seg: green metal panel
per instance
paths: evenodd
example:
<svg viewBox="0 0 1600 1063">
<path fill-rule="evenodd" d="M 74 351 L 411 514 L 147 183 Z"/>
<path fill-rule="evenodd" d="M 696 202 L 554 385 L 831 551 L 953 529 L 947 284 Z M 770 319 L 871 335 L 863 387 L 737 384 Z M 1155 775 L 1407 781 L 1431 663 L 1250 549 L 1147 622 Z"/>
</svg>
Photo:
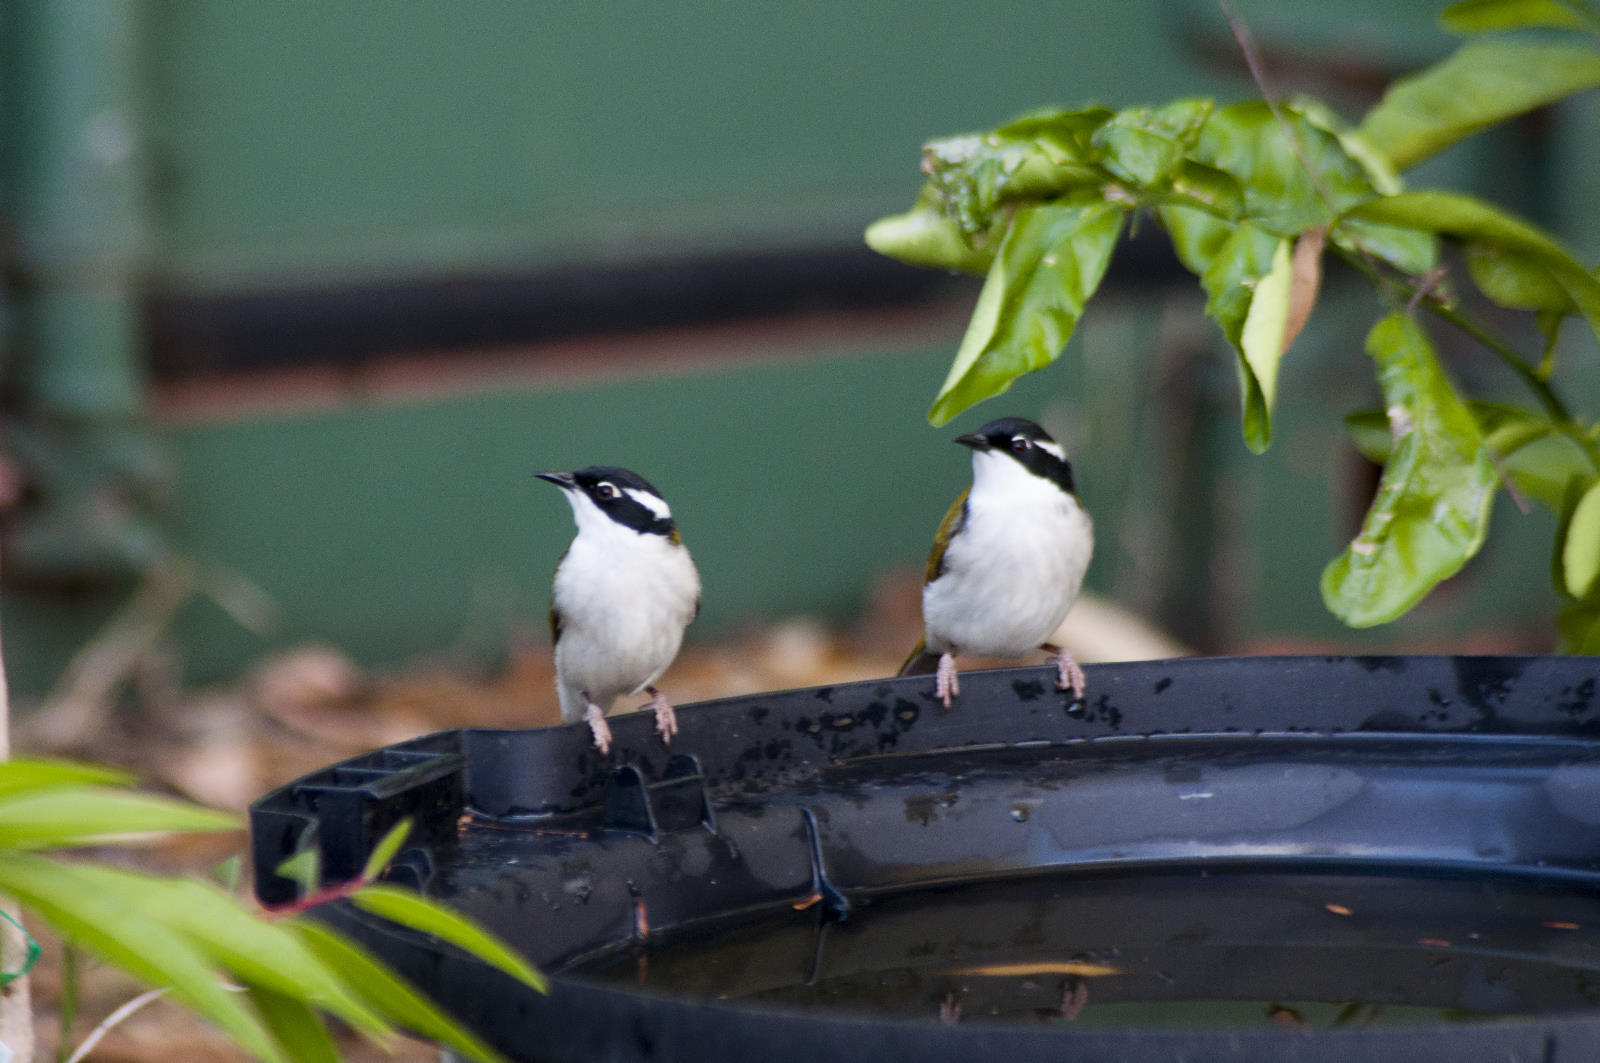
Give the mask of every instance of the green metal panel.
<svg viewBox="0 0 1600 1063">
<path fill-rule="evenodd" d="M 793 5 L 627 0 L 601 5 L 412 0 L 126 3 L 114 9 L 148 16 L 147 32 L 82 30 L 111 50 L 101 73 L 123 76 L 128 42 L 141 41 L 157 176 L 151 225 L 158 285 L 181 291 L 613 260 L 694 250 L 856 241 L 863 223 L 909 202 L 922 138 L 980 126 L 1045 101 L 1129 103 L 1197 92 L 1246 93 L 1244 80 L 1201 69 L 1197 54 L 1233 52 L 1210 3 L 957 4 L 949 0 Z M 1213 376 L 1187 436 L 1173 437 L 1158 404 L 1170 319 L 1148 300 L 1097 304 L 1065 361 L 938 433 L 919 420 L 958 336 L 889 346 L 832 336 L 805 361 L 778 359 L 754 341 L 737 367 L 343 407 L 320 413 L 172 426 L 166 436 L 179 471 L 173 535 L 181 546 L 258 582 L 281 606 L 280 627 L 265 643 L 204 607 L 183 620 L 194 679 L 222 677 L 271 645 L 325 637 L 376 663 L 439 650 L 478 630 L 489 647 L 511 627 L 541 627 L 549 571 L 571 531 L 565 505 L 528 475 L 537 468 L 605 461 L 636 465 L 669 493 L 706 577 L 706 610 L 696 636 L 729 630 L 746 618 L 809 611 L 844 619 L 884 566 L 915 565 L 966 467 L 949 436 L 1006 411 L 1077 426 L 1071 444 L 1102 543 L 1089 582 L 1135 605 L 1180 615 L 1212 583 L 1238 590 L 1221 622 L 1230 636 L 1343 633 L 1316 600 L 1316 573 L 1338 547 L 1337 430 L 1328 409 L 1358 406 L 1370 381 L 1359 347 L 1366 319 L 1320 314 L 1285 366 L 1279 440 L 1267 459 L 1250 459 L 1239 442 L 1230 362 L 1212 348 Z M 146 231 L 132 213 L 140 187 L 103 188 L 77 215 L 45 197 L 80 191 L 18 168 L 15 121 L 24 105 L 52 112 L 44 145 L 117 144 L 117 122 L 84 127 L 56 106 L 100 98 L 76 92 L 68 32 L 38 46 L 39 72 L 63 79 L 59 101 L 7 96 L 6 172 L 31 200 L 8 205 L 72 245 L 75 219 L 93 223 L 86 238 L 137 254 Z M 1291 41 L 1381 67 L 1415 64 L 1447 47 L 1429 3 L 1277 4 L 1237 4 L 1273 58 Z M 41 316 L 63 340 L 35 394 L 103 401 L 137 392 L 137 369 L 125 360 L 128 317 L 95 302 L 89 285 L 81 313 Z M 37 691 L 105 609 L 9 589 L 3 601 L 14 679 Z M 1545 607 L 1541 530 L 1468 571 L 1487 615 L 1520 617 Z M 1423 614 L 1357 640 L 1376 647 L 1484 620 Z M 98 0 L 0 1 L 8 32 L 29 12 L 93 13 Z M 1193 537 L 1216 525 L 1218 540 L 1259 546 L 1250 557 L 1192 551 Z M 1497 514 L 1497 537 L 1534 525 Z M 1202 330 L 1197 301 L 1182 312 Z"/>
<path fill-rule="evenodd" d="M 419 271 L 618 258 L 714 247 L 856 240 L 865 221 L 903 207 L 916 185 L 917 149 L 924 138 L 992 125 L 1013 112 L 1049 103 L 1160 101 L 1175 95 L 1248 92 L 1248 81 L 1202 62 L 1202 52 L 1238 60 L 1211 3 L 892 0 L 807 3 L 627 0 L 582 4 L 493 0 L 189 1 L 151 5 L 152 116 L 164 173 L 160 205 L 165 283 L 194 289 L 306 279 L 310 272 Z M 1239 3 L 1267 42 L 1303 41 L 1324 54 L 1328 37 L 1369 64 L 1415 62 L 1446 43 L 1432 27 L 1432 0 L 1327 4 Z"/>
</svg>

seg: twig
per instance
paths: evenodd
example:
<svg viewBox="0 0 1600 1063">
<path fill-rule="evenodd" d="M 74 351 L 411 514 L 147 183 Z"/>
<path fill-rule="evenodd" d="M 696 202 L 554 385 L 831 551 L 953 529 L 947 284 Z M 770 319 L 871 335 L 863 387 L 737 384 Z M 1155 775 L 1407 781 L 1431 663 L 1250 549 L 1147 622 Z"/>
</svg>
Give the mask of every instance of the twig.
<svg viewBox="0 0 1600 1063">
<path fill-rule="evenodd" d="M 1573 418 L 1564 403 L 1545 379 L 1512 348 L 1475 321 L 1444 303 L 1431 293 L 1425 293 L 1419 304 L 1430 313 L 1468 335 L 1494 354 L 1515 373 L 1536 396 L 1555 427 L 1578 445 L 1595 469 L 1600 472 L 1600 444 L 1586 433 Z M 1367 257 L 1334 245 L 1335 254 L 1377 285 L 1392 284 L 1409 298 L 1415 298 L 1419 285 L 1383 275 Z"/>
<path fill-rule="evenodd" d="M 1326 208 L 1332 213 L 1337 214 L 1329 194 L 1323 187 L 1305 152 L 1305 148 L 1295 130 L 1284 116 L 1267 83 L 1263 64 L 1247 26 L 1237 15 L 1228 0 L 1218 0 L 1218 4 L 1242 53 L 1251 76 L 1275 121 L 1282 130 L 1296 158 Z"/>
<path fill-rule="evenodd" d="M 123 1004 L 109 1015 L 89 1034 L 78 1048 L 65 1063 L 80 1063 L 114 1027 L 148 1004 L 167 993 L 171 987 L 164 987 L 147 991 Z"/>
</svg>

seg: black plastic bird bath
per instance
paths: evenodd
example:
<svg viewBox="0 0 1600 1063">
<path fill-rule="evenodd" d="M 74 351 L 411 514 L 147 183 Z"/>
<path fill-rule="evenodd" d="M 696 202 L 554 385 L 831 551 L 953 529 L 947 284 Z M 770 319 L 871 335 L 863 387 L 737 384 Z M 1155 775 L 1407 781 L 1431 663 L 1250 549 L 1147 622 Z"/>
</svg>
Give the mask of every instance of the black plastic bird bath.
<svg viewBox="0 0 1600 1063">
<path fill-rule="evenodd" d="M 1090 667 L 1088 705 L 1070 708 L 1048 667 L 965 673 L 956 706 L 944 710 L 925 676 L 757 695 L 679 708 L 681 731 L 668 756 L 644 714 L 614 720 L 614 755 L 597 757 L 583 728 L 442 732 L 344 762 L 268 794 L 251 811 L 258 893 L 265 902 L 289 900 L 296 887 L 271 871 L 311 832 L 329 880 L 356 874 L 381 833 L 405 815 L 419 826 L 391 873 L 484 921 L 555 977 L 544 997 L 431 940 L 337 904 L 320 908 L 515 1060 L 951 1060 L 1595 1061 L 1600 1049 L 1600 658 L 1203 658 Z"/>
</svg>

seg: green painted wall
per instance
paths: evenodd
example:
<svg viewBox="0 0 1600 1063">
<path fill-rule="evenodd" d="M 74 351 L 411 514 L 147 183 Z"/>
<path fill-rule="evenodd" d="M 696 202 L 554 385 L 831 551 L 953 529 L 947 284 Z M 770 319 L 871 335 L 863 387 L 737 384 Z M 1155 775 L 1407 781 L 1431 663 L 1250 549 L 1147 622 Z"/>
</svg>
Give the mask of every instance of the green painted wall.
<svg viewBox="0 0 1600 1063">
<path fill-rule="evenodd" d="M 1020 110 L 1052 102 L 1134 103 L 1196 93 L 1241 94 L 1249 82 L 1205 58 L 1237 64 L 1214 4 L 1200 0 L 1079 3 L 825 0 L 819 3 L 620 0 L 583 4 L 493 0 L 187 1 L 146 6 L 160 270 L 167 286 L 210 288 L 307 279 L 313 275 L 594 260 L 708 247 L 855 240 L 864 222 L 903 205 L 917 184 L 916 157 L 923 139 L 990 125 Z M 1399 67 L 1447 47 L 1426 0 L 1327 4 L 1238 3 L 1263 40 Z"/>
<path fill-rule="evenodd" d="M 1216 622 L 1230 636 L 1344 634 L 1319 606 L 1315 577 L 1341 535 L 1338 411 L 1370 401 L 1370 377 L 1358 347 L 1369 318 L 1324 308 L 1284 369 L 1280 440 L 1266 459 L 1250 459 L 1238 439 L 1232 371 L 1192 293 L 1097 304 L 1064 362 L 938 433 L 919 419 L 960 333 L 896 344 L 844 334 L 821 337 L 803 359 L 752 343 L 731 365 L 399 402 L 357 400 L 324 412 L 163 427 L 178 480 L 172 522 L 177 545 L 257 581 L 281 607 L 277 632 L 261 641 L 203 605 L 183 617 L 191 677 L 220 678 L 271 646 L 325 637 L 376 663 L 456 646 L 492 651 L 509 627 L 541 628 L 549 571 L 571 531 L 565 505 L 530 472 L 603 460 L 636 466 L 669 493 L 707 580 L 701 635 L 727 630 L 747 618 L 807 611 L 845 619 L 885 565 L 914 565 L 966 466 L 947 438 L 1003 411 L 1079 426 L 1071 444 L 1101 532 L 1092 584 L 1153 613 L 1217 585 L 1237 590 Z M 1192 0 L 1081 4 L 916 2 L 527 4 L 518 0 L 283 0 L 272 3 L 140 2 L 150 256 L 141 280 L 164 290 L 197 292 L 667 256 L 685 251 L 854 242 L 865 223 L 910 201 L 919 143 L 1051 101 L 1122 103 L 1247 90 L 1214 4 Z M 1450 45 L 1432 26 L 1433 2 L 1239 2 L 1284 84 L 1301 84 L 1297 53 L 1384 70 L 1416 65 Z M 1444 617 L 1435 608 L 1355 642 L 1387 646 L 1498 619 L 1517 624 L 1548 609 L 1540 520 L 1507 513 L 1461 587 L 1471 609 Z M 6 591 L 6 645 L 14 681 L 38 690 L 105 614 L 108 600 Z M 1175 343 L 1210 351 L 1192 424 L 1179 434 L 1163 397 Z M 1481 144 L 1438 164 L 1458 174 L 1484 158 Z M 1577 212 L 1593 198 L 1561 188 L 1558 209 Z M 0 83 L 5 118 L 29 105 Z M 18 0 L 0 0 L 0 28 L 15 23 Z M 1209 535 L 1225 550 L 1219 561 L 1195 545 Z M 1592 108 L 1573 127 L 1594 128 Z"/>
</svg>

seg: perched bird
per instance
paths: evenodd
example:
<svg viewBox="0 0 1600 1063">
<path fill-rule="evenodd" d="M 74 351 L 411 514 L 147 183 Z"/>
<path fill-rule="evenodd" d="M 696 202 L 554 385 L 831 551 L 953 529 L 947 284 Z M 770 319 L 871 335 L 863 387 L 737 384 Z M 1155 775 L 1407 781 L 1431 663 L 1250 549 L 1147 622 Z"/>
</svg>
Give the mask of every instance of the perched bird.
<svg viewBox="0 0 1600 1063">
<path fill-rule="evenodd" d="M 661 738 L 669 742 L 678 729 L 673 707 L 653 684 L 676 658 L 685 629 L 698 613 L 701 587 L 698 573 L 661 493 L 636 473 L 619 467 L 595 466 L 572 472 L 541 472 L 534 475 L 560 487 L 572 509 L 578 532 L 555 568 L 550 612 L 557 684 L 563 721 L 587 720 L 599 751 L 608 753 L 612 737 L 605 716 L 618 696 L 648 692 Z"/>
<path fill-rule="evenodd" d="M 947 708 L 959 690 L 955 654 L 1018 658 L 1039 647 L 1051 653 L 1058 667 L 1058 686 L 1081 699 L 1086 682 L 1082 670 L 1064 649 L 1047 643 L 1076 600 L 1093 550 L 1092 520 L 1075 494 L 1071 467 L 1060 446 L 1037 424 L 1024 418 L 1001 418 L 955 440 L 972 450 L 973 483 L 954 503 L 939 526 L 926 568 L 923 596 L 924 637 L 902 667 L 900 675 L 936 673 L 936 693 Z"/>
</svg>

